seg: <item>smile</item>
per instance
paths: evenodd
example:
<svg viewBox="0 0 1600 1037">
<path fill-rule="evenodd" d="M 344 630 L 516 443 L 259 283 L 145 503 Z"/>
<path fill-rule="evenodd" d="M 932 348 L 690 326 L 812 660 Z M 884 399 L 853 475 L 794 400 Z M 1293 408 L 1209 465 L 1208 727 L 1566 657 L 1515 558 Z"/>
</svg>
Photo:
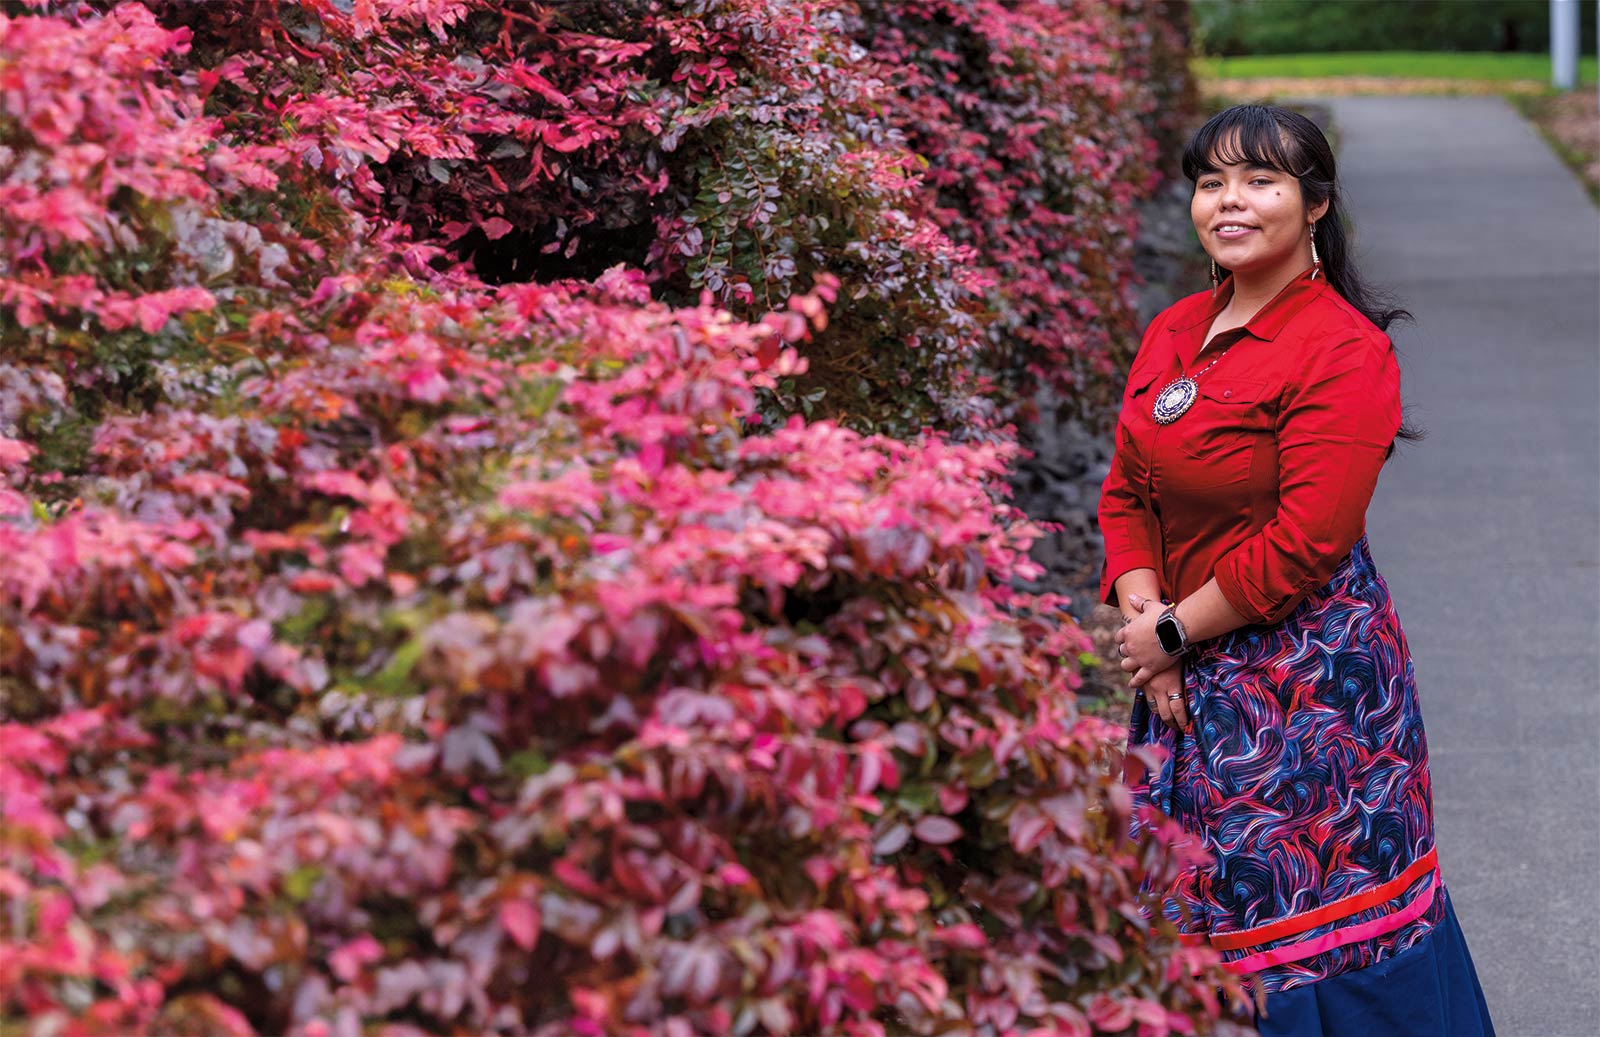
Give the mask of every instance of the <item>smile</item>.
<svg viewBox="0 0 1600 1037">
<path fill-rule="evenodd" d="M 1235 239 L 1243 236 L 1254 230 L 1255 228 L 1239 224 L 1225 224 L 1216 228 L 1216 236 L 1226 239 Z"/>
</svg>

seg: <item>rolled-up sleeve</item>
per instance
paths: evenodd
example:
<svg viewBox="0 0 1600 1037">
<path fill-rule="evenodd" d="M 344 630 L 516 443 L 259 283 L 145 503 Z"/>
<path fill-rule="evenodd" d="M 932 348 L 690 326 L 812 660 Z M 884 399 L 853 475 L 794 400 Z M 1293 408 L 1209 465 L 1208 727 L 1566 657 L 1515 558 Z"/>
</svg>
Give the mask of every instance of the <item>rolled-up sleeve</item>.
<svg viewBox="0 0 1600 1037">
<path fill-rule="evenodd" d="M 1260 530 L 1218 559 L 1213 571 L 1220 590 L 1235 610 L 1252 623 L 1274 623 L 1287 616 L 1305 595 L 1325 583 L 1365 530 L 1365 515 L 1384 460 L 1402 419 L 1398 364 L 1388 337 L 1372 329 L 1346 329 L 1318 340 L 1299 377 L 1285 390 L 1277 419 L 1279 486 L 1277 511 Z"/>
<path fill-rule="evenodd" d="M 1119 608 L 1114 582 L 1129 570 L 1146 567 L 1159 570 L 1150 531 L 1150 515 L 1146 500 L 1137 490 L 1130 478 L 1127 464 L 1131 449 L 1127 422 L 1118 418 L 1109 474 L 1102 484 L 1097 513 L 1104 544 L 1104 553 L 1100 582 L 1100 601 Z M 1140 379 L 1136 371 L 1152 362 L 1150 345 L 1172 311 L 1171 307 L 1156 316 L 1146 329 L 1120 406 L 1127 408 L 1135 386 L 1148 383 L 1148 377 Z"/>
<path fill-rule="evenodd" d="M 1156 568 L 1156 558 L 1149 532 L 1149 514 L 1145 501 L 1134 489 L 1129 480 L 1124 462 L 1126 458 L 1126 427 L 1119 422 L 1109 474 L 1103 483 L 1098 508 L 1098 520 L 1104 543 L 1104 557 L 1101 574 L 1100 599 L 1107 604 L 1119 608 L 1114 581 L 1129 571 L 1139 568 Z"/>
</svg>

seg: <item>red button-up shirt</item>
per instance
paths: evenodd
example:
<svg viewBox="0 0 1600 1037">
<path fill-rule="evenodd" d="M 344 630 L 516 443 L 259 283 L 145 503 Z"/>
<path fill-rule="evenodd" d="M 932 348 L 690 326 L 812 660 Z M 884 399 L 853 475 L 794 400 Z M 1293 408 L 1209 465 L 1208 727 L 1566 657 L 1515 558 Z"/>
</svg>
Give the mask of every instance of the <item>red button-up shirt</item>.
<svg viewBox="0 0 1600 1037">
<path fill-rule="evenodd" d="M 1233 280 L 1179 300 L 1152 320 L 1133 363 L 1119 414 L 1110 473 L 1104 483 L 1098 511 L 1105 547 L 1100 600 L 1116 606 L 1115 579 L 1136 567 L 1154 568 L 1163 596 L 1182 601 L 1214 576 L 1225 599 L 1251 623 L 1274 623 L 1286 616 L 1306 594 L 1324 584 L 1364 531 L 1366 509 L 1401 420 L 1398 364 L 1389 338 L 1309 268 L 1286 286 L 1243 327 L 1221 333 L 1201 352 L 1211 322 L 1232 296 Z M 1228 352 L 1197 380 L 1199 394 L 1187 412 L 1166 426 L 1152 419 L 1152 403 L 1163 388 L 1186 372 L 1193 376 L 1226 346 Z"/>
</svg>

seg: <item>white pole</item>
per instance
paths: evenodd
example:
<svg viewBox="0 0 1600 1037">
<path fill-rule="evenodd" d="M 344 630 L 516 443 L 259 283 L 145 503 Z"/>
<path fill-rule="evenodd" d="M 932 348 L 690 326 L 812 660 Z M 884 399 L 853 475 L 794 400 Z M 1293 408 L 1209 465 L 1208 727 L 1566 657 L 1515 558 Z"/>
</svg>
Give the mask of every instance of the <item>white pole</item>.
<svg viewBox="0 0 1600 1037">
<path fill-rule="evenodd" d="M 1570 90 L 1577 86 L 1577 77 L 1579 42 L 1577 0 L 1550 0 L 1552 78 L 1553 84 L 1557 89 Z"/>
</svg>

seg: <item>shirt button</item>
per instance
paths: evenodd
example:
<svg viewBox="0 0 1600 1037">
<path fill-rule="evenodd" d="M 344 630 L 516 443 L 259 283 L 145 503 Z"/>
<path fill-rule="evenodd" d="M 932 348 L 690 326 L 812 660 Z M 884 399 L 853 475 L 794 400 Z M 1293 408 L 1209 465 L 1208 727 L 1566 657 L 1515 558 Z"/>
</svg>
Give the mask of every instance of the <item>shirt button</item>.
<svg viewBox="0 0 1600 1037">
<path fill-rule="evenodd" d="M 1232 395 L 1232 390 L 1225 390 L 1222 395 L 1226 398 Z"/>
</svg>

